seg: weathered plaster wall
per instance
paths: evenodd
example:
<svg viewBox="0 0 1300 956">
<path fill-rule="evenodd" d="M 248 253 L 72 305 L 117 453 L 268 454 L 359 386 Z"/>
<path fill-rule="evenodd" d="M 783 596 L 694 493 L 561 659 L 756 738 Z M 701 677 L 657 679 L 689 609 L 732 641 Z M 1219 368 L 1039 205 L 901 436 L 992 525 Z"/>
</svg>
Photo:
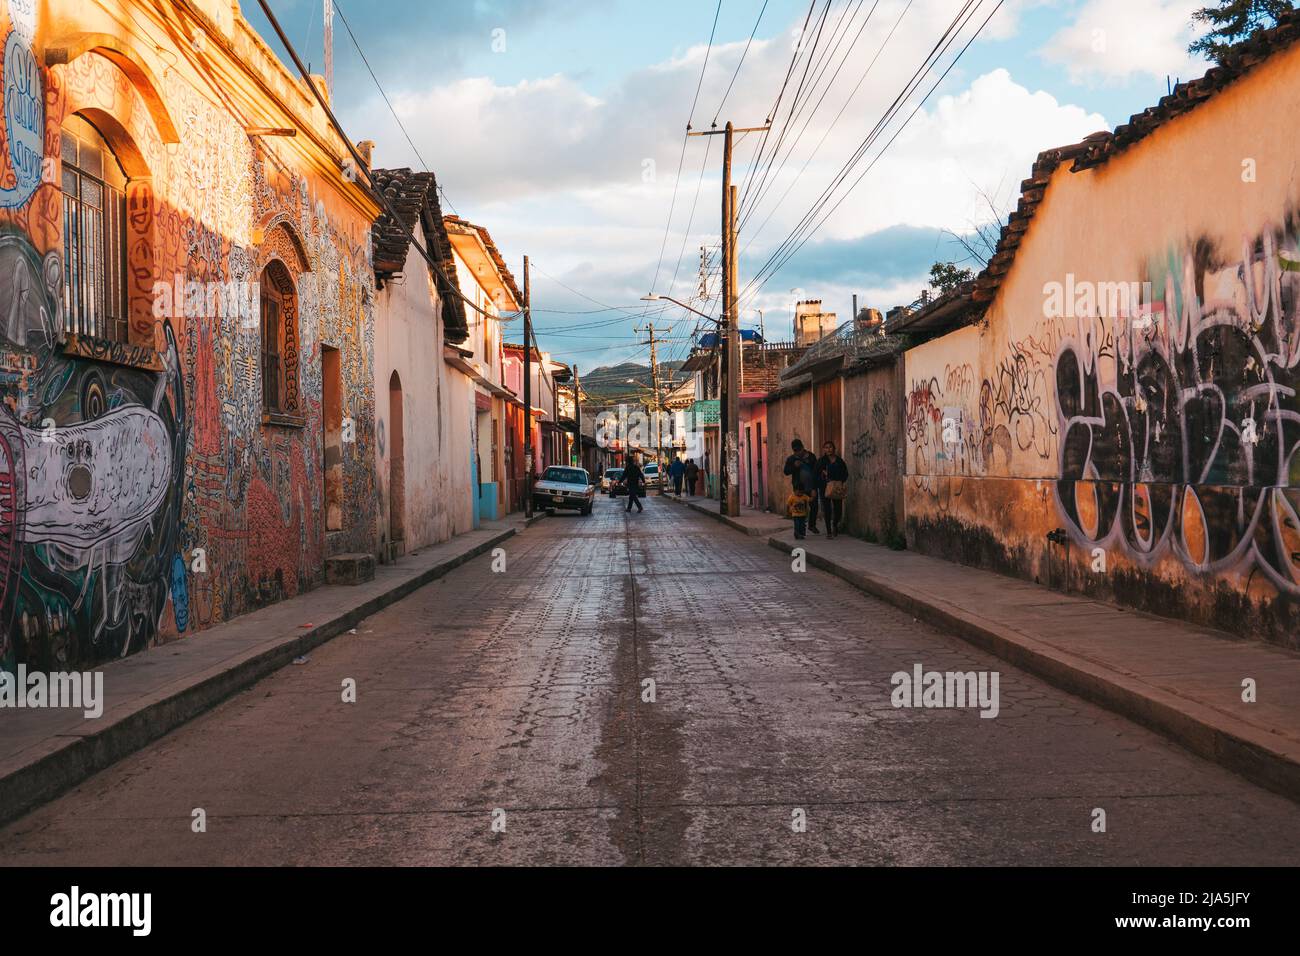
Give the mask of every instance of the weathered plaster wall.
<svg viewBox="0 0 1300 956">
<path fill-rule="evenodd" d="M 791 453 L 791 442 L 798 437 L 807 447 L 812 440 L 812 389 L 805 389 L 799 392 L 768 402 L 768 474 L 767 491 L 770 508 L 774 513 L 784 515 L 786 502 L 791 490 L 791 479 L 783 473 L 785 461 Z"/>
<path fill-rule="evenodd" d="M 1300 50 L 1277 55 L 1222 93 L 1094 171 L 1058 169 L 989 315 L 987 328 L 967 328 L 907 353 L 908 537 L 913 547 L 1032 578 L 1062 580 L 1061 548 L 1048 558 L 1047 532 L 1064 529 L 1072 588 L 1291 646 L 1300 646 L 1300 346 L 1300 186 L 1294 174 L 1300 103 Z M 1047 283 L 1086 283 L 1151 282 L 1150 308 L 1118 311 L 1076 297 L 1072 316 L 1046 316 Z"/>
<path fill-rule="evenodd" d="M 400 378 L 404 403 L 402 427 L 404 521 L 406 552 L 445 540 L 471 528 L 469 477 L 463 454 L 458 454 L 456 428 L 463 428 L 463 414 L 453 419 L 448 392 L 456 387 L 446 380 L 463 377 L 443 361 L 443 332 L 436 290 L 423 257 L 413 248 L 409 251 L 401 283 L 389 283 L 375 295 L 375 379 L 378 468 L 381 497 L 378 532 L 381 554 L 386 554 L 394 499 L 390 484 L 393 462 L 394 425 L 390 418 L 388 400 L 391 376 L 395 370 Z M 426 244 L 423 228 L 416 223 L 416 241 Z"/>
<path fill-rule="evenodd" d="M 142 4 L 129 29 L 96 2 L 53 0 L 35 6 L 0 1 L 1 73 L 7 94 L 0 143 L 0 481 L 0 662 L 62 667 L 118 657 L 317 585 L 326 553 L 374 550 L 375 500 L 371 296 L 366 217 L 284 141 L 250 138 L 187 44 L 178 49 Z M 62 339 L 64 245 L 60 166 L 60 126 L 74 112 L 93 122 L 110 142 L 127 168 L 128 270 L 132 340 L 129 347 L 87 340 L 75 349 Z M 263 425 L 257 324 L 203 306 L 162 308 L 155 283 L 253 281 L 273 259 L 284 263 L 295 283 L 296 317 L 284 351 L 299 373 L 287 384 L 302 427 Z M 345 416 L 355 422 L 355 440 L 342 449 L 344 524 L 327 535 L 322 512 L 321 344 L 340 349 Z M 77 52 L 76 35 L 101 33 L 148 65 L 159 86 L 149 88 L 102 52 Z M 14 144 L 40 150 L 39 178 L 13 166 Z M 69 63 L 46 66 L 46 49 L 73 49 Z M 180 141 L 166 143 L 159 116 L 171 116 Z M 35 116 L 43 134 L 32 139 L 23 125 Z"/>
<path fill-rule="evenodd" d="M 903 466 L 904 448 L 902 396 L 902 361 L 897 364 L 880 365 L 844 378 L 844 412 L 845 446 L 840 452 L 848 466 L 850 479 L 845 511 L 848 533 L 884 541 L 903 531 Z"/>
</svg>

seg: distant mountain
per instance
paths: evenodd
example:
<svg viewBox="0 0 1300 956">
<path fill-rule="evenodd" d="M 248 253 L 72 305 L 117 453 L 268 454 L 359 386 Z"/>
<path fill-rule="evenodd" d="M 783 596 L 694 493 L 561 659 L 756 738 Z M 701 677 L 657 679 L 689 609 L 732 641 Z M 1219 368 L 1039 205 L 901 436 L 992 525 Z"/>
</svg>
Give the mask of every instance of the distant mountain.
<svg viewBox="0 0 1300 956">
<path fill-rule="evenodd" d="M 611 366 L 603 366 L 581 374 L 581 386 L 591 404 L 627 402 L 634 403 L 643 396 L 648 398 L 652 383 L 652 375 L 650 366 L 629 362 Z M 675 372 L 684 364 L 683 360 L 660 363 L 661 388 L 667 385 L 670 376 L 674 382 L 680 383 L 683 377 Z"/>
</svg>

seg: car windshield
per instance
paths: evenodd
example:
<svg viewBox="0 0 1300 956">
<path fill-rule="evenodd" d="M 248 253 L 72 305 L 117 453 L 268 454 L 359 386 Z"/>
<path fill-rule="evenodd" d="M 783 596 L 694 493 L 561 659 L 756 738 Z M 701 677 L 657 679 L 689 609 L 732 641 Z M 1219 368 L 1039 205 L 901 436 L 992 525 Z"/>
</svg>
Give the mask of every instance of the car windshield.
<svg viewBox="0 0 1300 956">
<path fill-rule="evenodd" d="M 616 479 L 623 475 L 623 469 L 608 469 L 605 474 L 605 478 Z"/>
<path fill-rule="evenodd" d="M 651 463 L 646 465 L 644 470 L 646 474 L 657 473 L 658 469 L 658 465 L 654 463 Z"/>
<path fill-rule="evenodd" d="M 549 467 L 544 474 L 544 480 L 554 482 L 586 485 L 588 481 L 587 471 L 581 469 L 557 467 Z"/>
</svg>

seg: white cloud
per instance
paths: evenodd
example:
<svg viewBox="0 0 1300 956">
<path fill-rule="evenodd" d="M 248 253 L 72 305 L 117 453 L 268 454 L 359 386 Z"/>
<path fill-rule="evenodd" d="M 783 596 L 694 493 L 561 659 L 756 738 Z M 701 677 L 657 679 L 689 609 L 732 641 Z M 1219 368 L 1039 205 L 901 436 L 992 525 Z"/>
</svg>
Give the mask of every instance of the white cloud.
<svg viewBox="0 0 1300 956">
<path fill-rule="evenodd" d="M 513 85 L 471 78 L 394 98 L 394 105 L 461 214 L 488 227 L 513 265 L 526 251 L 551 274 L 602 301 L 628 306 L 652 286 L 674 188 L 687 111 L 694 97 L 704 50 L 698 46 L 667 62 L 634 69 L 601 97 L 591 96 L 575 78 L 562 74 Z M 911 299 L 925 282 L 924 274 L 870 281 L 874 288 L 850 289 L 840 267 L 816 252 L 818 241 L 854 239 L 899 224 L 965 230 L 982 216 L 981 190 L 1012 204 L 1036 154 L 1106 127 L 1103 117 L 1022 86 L 1003 68 L 966 81 L 956 72 L 947 80 L 953 92 L 931 101 L 798 255 L 799 281 L 813 297 L 842 299 L 845 314 L 852 291 L 864 294 L 864 304 L 884 309 Z M 804 215 L 888 106 L 962 4 L 962 0 L 916 0 L 900 22 L 906 0 L 882 0 L 855 49 L 848 38 L 832 56 L 825 75 L 837 78 L 805 129 L 802 116 L 786 140 L 780 169 L 743 231 L 741 245 L 764 258 Z M 656 292 L 690 296 L 699 244 L 719 235 L 720 137 L 690 139 Z M 770 111 L 790 59 L 792 23 L 771 39 L 755 41 L 719 120 L 755 125 Z M 745 46 L 743 42 L 713 48 L 694 120 L 696 130 L 707 129 Z M 410 152 L 398 133 L 373 129 L 383 103 L 363 107 L 344 120 L 353 135 L 378 138 L 377 163 L 401 163 Z M 770 327 L 788 308 L 790 281 L 778 274 L 750 305 L 767 309 Z M 738 143 L 735 170 L 742 187 L 759 137 L 753 134 Z M 1003 32 L 1013 30 L 1019 11 L 1040 1 L 1025 0 L 1001 12 Z M 871 72 L 855 91 L 866 67 L 895 21 L 900 25 Z M 867 157 L 874 156 L 916 104 L 913 98 Z M 582 302 L 555 303 L 556 307 L 584 308 Z M 654 176 L 646 181 L 646 160 L 653 161 Z M 681 256 L 678 282 L 668 288 Z M 559 294 L 543 282 L 538 291 Z"/>
<path fill-rule="evenodd" d="M 1197 36 L 1191 20 L 1192 12 L 1205 4 L 1205 0 L 1088 0 L 1072 24 L 1055 34 L 1041 52 L 1048 61 L 1064 65 L 1072 82 L 1122 82 L 1138 74 L 1161 78 L 1169 75 L 1186 78 L 1202 73 L 1205 63 L 1189 55 L 1186 48 Z"/>
</svg>

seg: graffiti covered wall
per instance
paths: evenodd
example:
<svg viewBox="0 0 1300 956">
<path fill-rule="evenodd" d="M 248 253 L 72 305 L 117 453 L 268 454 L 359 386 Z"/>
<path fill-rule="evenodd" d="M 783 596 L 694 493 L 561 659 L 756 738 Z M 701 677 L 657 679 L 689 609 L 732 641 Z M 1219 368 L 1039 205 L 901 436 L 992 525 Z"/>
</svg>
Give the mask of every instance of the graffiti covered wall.
<svg viewBox="0 0 1300 956">
<path fill-rule="evenodd" d="M 1300 232 L 1300 195 L 1289 171 L 1294 166 L 1300 61 L 1294 49 L 1278 54 L 1211 100 L 1096 169 L 1057 170 L 985 322 L 936 339 L 907 353 L 907 507 L 909 544 L 924 551 L 1295 647 L 1300 646 Z"/>
<path fill-rule="evenodd" d="M 848 466 L 850 478 L 848 496 L 845 502 L 847 527 L 854 535 L 864 535 L 879 541 L 886 541 L 903 530 L 903 446 L 902 413 L 900 407 L 902 360 L 896 364 L 879 364 L 844 378 L 844 397 L 845 447 L 841 453 Z"/>
<path fill-rule="evenodd" d="M 767 400 L 767 484 L 768 506 L 773 513 L 783 516 L 786 512 L 786 502 L 791 490 L 791 478 L 784 474 L 784 464 L 791 453 L 791 442 L 798 437 L 807 447 L 812 443 L 812 389 L 808 387 Z"/>
<path fill-rule="evenodd" d="M 249 116 L 281 109 L 255 88 L 220 88 L 210 79 L 216 44 L 174 42 L 197 29 L 192 21 L 160 23 L 151 5 L 127 27 L 95 2 L 0 0 L 4 113 L 0 142 L 0 631 L 0 667 L 23 661 L 50 667 L 100 662 L 216 623 L 321 583 L 326 554 L 374 549 L 373 281 L 369 266 L 368 210 L 303 153 L 312 146 L 248 135 Z M 340 463 L 346 518 L 329 529 L 323 513 L 322 345 L 339 350 L 344 416 L 355 424 Z M 257 284 L 269 275 L 280 285 L 281 330 L 273 360 L 279 391 L 277 415 L 268 415 L 264 378 L 267 360 Z M 124 331 L 114 336 L 84 325 L 88 297 L 122 295 Z M 108 211 L 114 170 L 121 166 L 120 246 L 110 241 L 117 224 Z M 119 253 L 124 263 L 118 280 L 111 266 Z M 106 151 L 85 153 L 92 139 Z M 300 90 L 293 108 L 308 109 Z"/>
</svg>

